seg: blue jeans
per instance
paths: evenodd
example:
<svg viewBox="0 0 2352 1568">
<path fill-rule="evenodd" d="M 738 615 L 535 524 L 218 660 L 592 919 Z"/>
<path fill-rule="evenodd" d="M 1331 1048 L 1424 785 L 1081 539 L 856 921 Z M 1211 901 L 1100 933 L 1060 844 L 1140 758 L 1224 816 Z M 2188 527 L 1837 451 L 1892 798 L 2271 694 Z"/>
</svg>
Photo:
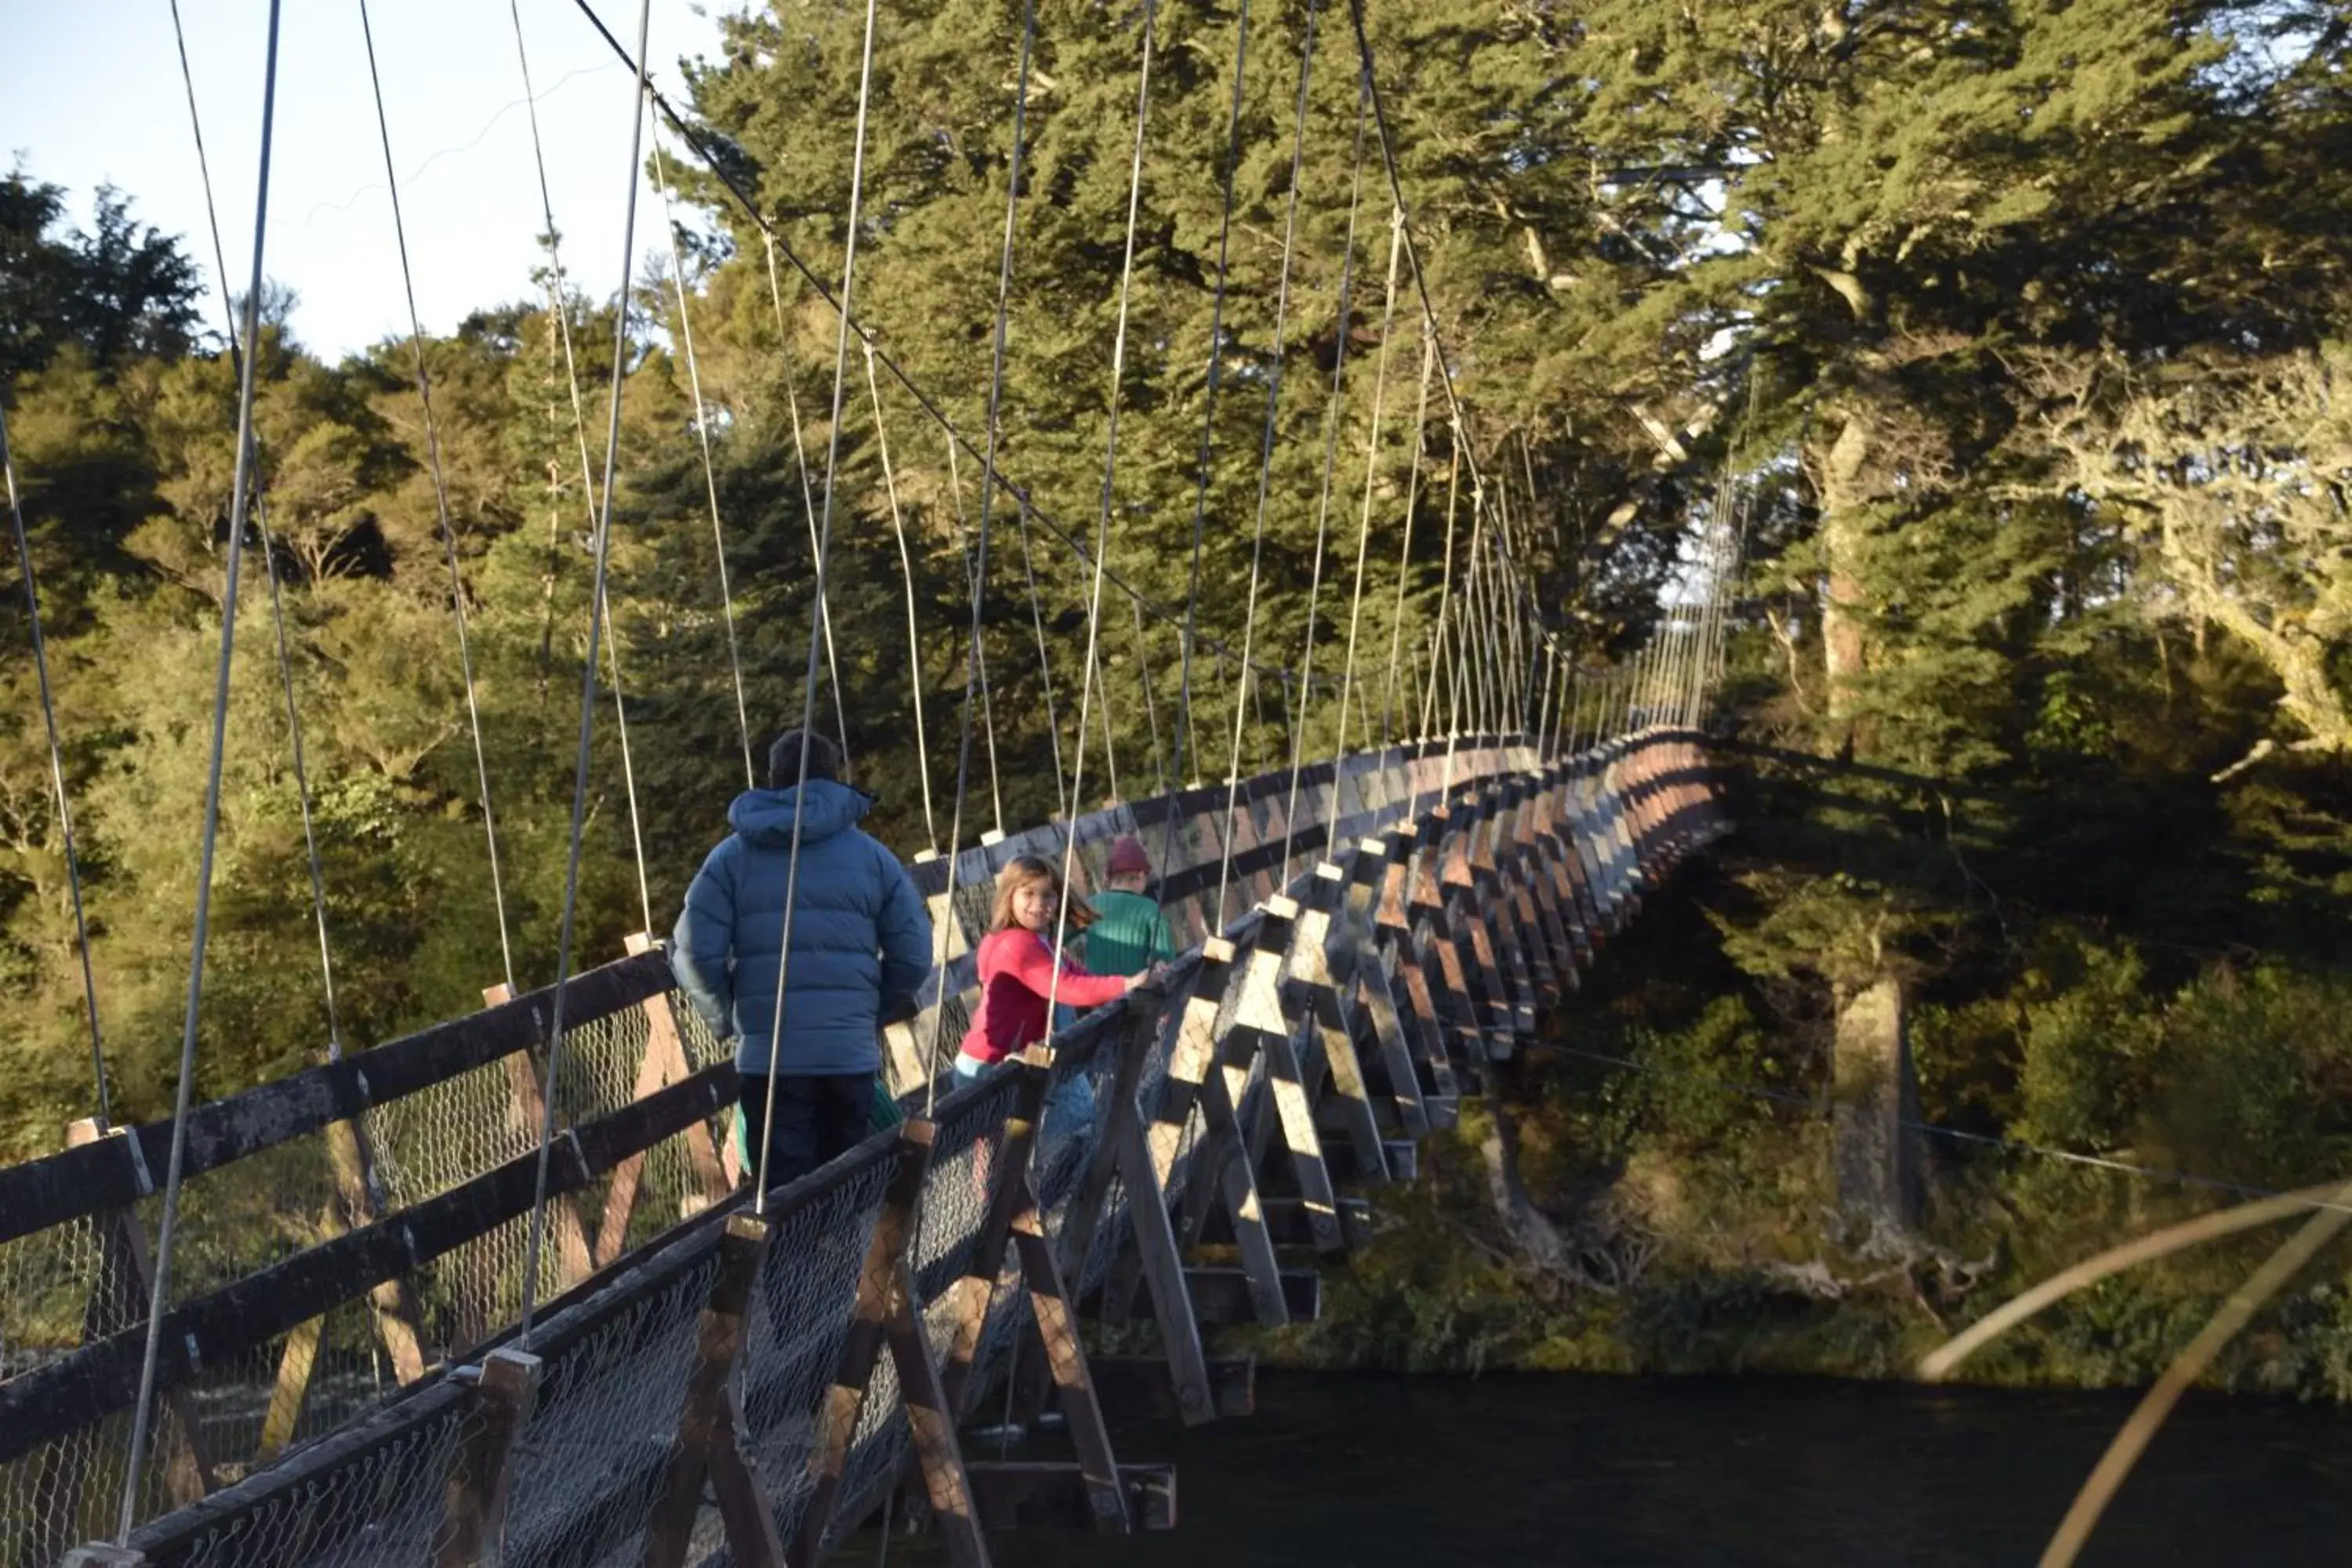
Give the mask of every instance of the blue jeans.
<svg viewBox="0 0 2352 1568">
<path fill-rule="evenodd" d="M 1097 1106 L 1090 1076 L 1082 1070 L 1070 1073 L 1052 1089 L 1047 1098 L 1039 1134 L 1041 1142 L 1050 1135 L 1066 1137 L 1079 1132 L 1092 1124 Z M 1005 1066 L 1009 1061 L 989 1064 L 960 1052 L 955 1060 L 954 1072 L 958 1087 L 976 1080 Z"/>
</svg>

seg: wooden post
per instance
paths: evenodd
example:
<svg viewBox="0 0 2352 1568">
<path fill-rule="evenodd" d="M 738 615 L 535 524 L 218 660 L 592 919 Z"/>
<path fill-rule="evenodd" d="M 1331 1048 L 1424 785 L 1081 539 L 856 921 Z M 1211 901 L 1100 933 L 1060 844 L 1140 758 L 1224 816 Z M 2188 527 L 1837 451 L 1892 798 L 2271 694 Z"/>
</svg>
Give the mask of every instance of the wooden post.
<svg viewBox="0 0 2352 1568">
<path fill-rule="evenodd" d="M 1433 942 L 1420 939 L 1412 919 L 1414 884 L 1423 855 L 1418 825 L 1407 821 L 1389 830 L 1383 837 L 1386 872 L 1377 915 L 1378 938 L 1398 957 L 1397 976 L 1405 998 L 1405 1016 L 1418 1039 L 1417 1055 L 1429 1069 L 1433 1121 L 1449 1125 L 1460 1095 L 1452 1060 L 1453 1026 L 1439 1012 L 1430 973 L 1438 963 Z"/>
<path fill-rule="evenodd" d="M 935 1135 L 933 1123 L 917 1119 L 901 1127 L 898 1159 L 860 1277 L 853 1316 L 810 1456 L 815 1484 L 803 1517 L 796 1559 L 815 1563 L 840 1493 L 859 1416 L 876 1363 L 886 1344 L 891 1354 L 927 1494 L 951 1562 L 961 1568 L 985 1568 L 988 1559 L 955 1435 L 954 1416 L 920 1317 L 922 1305 L 908 1257 Z"/>
<path fill-rule="evenodd" d="M 338 1194 L 321 1215 L 321 1233 L 327 1239 L 381 1218 L 373 1193 L 372 1154 L 363 1127 L 355 1120 L 331 1123 L 323 1131 Z M 326 1322 L 323 1317 L 306 1321 L 288 1336 L 254 1458 L 257 1464 L 272 1459 L 294 1436 L 314 1373 Z M 394 1279 L 378 1284 L 368 1292 L 374 1329 L 391 1361 L 397 1381 L 404 1386 L 421 1378 L 425 1370 L 420 1318 L 404 1279 Z"/>
<path fill-rule="evenodd" d="M 1347 1239 L 1338 1222 L 1338 1200 L 1324 1157 L 1307 1080 L 1294 1043 L 1294 1030 L 1302 1026 L 1288 1015 L 1284 999 L 1283 973 L 1297 942 L 1299 906 L 1286 896 L 1266 901 L 1255 946 L 1250 951 L 1226 1049 L 1256 1048 L 1265 1063 L 1265 1086 L 1299 1191 L 1308 1212 L 1318 1250 L 1339 1250 Z M 1233 1136 L 1244 1143 L 1254 1171 L 1269 1123 L 1262 1117 L 1252 1126 L 1237 1120 Z"/>
<path fill-rule="evenodd" d="M 1387 1165 L 1380 1129 L 1363 1078 L 1353 1038 L 1353 998 L 1333 970 L 1332 908 L 1339 901 L 1341 884 L 1338 867 L 1326 864 L 1310 879 L 1307 900 L 1297 916 L 1287 983 L 1302 994 L 1302 1010 L 1311 1021 L 1309 1039 L 1319 1047 L 1320 1059 L 1339 1100 L 1339 1119 L 1363 1173 L 1375 1183 L 1387 1180 Z"/>
<path fill-rule="evenodd" d="M 1398 1119 L 1408 1137 L 1418 1139 L 1429 1133 L 1431 1122 L 1402 1010 L 1398 1005 L 1386 959 L 1377 942 L 1379 905 L 1387 885 L 1389 841 L 1378 837 L 1360 840 L 1349 868 L 1341 916 L 1341 948 L 1335 968 L 1352 982 L 1360 1007 L 1367 1012 L 1378 1054 L 1388 1077 Z"/>
<path fill-rule="evenodd" d="M 83 1343 L 91 1343 L 124 1329 L 144 1323 L 152 1297 L 154 1275 L 145 1237 L 133 1209 L 107 1210 L 91 1217 L 99 1238 L 99 1273 L 84 1310 Z M 163 1468 L 169 1492 L 176 1506 L 186 1506 L 211 1493 L 219 1485 L 203 1436 L 200 1416 L 189 1391 L 173 1373 L 170 1355 L 160 1369 L 162 1415 L 148 1440 L 169 1455 Z M 138 1172 L 142 1194 L 152 1190 L 135 1140 L 120 1126 L 101 1131 L 95 1119 L 84 1118 L 68 1125 L 65 1140 L 68 1149 L 115 1137 Z M 84 1481 L 77 1468 L 59 1475 L 55 1497 L 78 1499 Z M 167 1447 L 167 1436 L 176 1427 L 178 1442 Z"/>
<path fill-rule="evenodd" d="M 1202 965 L 1179 1015 L 1178 1033 L 1147 1139 L 1156 1177 L 1165 1188 L 1196 1107 L 1202 1117 L 1204 1137 L 1187 1186 L 1197 1200 L 1189 1212 L 1200 1215 L 1220 1202 L 1229 1217 L 1263 1323 L 1276 1327 L 1288 1322 L 1279 1294 L 1278 1266 L 1262 1210 L 1253 1166 L 1241 1153 L 1244 1146 L 1237 1107 L 1249 1079 L 1257 1036 L 1237 1026 L 1220 1041 L 1214 1029 L 1229 988 L 1248 984 L 1247 972 L 1235 973 L 1236 947 L 1221 939 L 1204 948 Z"/>
<path fill-rule="evenodd" d="M 1049 1047 L 1033 1046 L 1016 1058 L 1020 1081 L 990 1173 L 988 1200 L 973 1254 L 964 1274 L 948 1287 L 950 1339 L 941 1379 L 949 1408 L 961 1420 L 979 1390 L 972 1385 L 973 1367 L 986 1331 L 987 1315 L 1000 1288 L 1015 1215 L 1027 1196 L 1024 1180 L 1050 1086 L 1052 1052 Z"/>
<path fill-rule="evenodd" d="M 586 1277 L 596 1266 L 587 1235 L 570 1194 L 551 1196 L 546 1206 L 547 1221 L 557 1242 L 562 1281 L 566 1287 Z M 502 1064 L 509 1081 L 511 1106 L 535 1140 L 545 1124 L 546 1101 L 533 1051 L 517 1050 L 504 1057 Z M 486 1005 L 496 1006 L 513 1001 L 511 987 L 502 982 L 483 989 Z"/>
<path fill-rule="evenodd" d="M 667 993 L 656 993 L 639 1004 L 648 1025 L 647 1044 L 632 1092 L 632 1100 L 641 1100 L 691 1075 L 693 1068 L 687 1057 L 673 1001 Z M 627 1226 L 638 1192 L 646 1155 L 638 1152 L 615 1168 L 608 1186 L 605 1207 L 594 1251 L 596 1264 L 609 1264 L 625 1249 Z M 706 1205 L 719 1203 L 732 1194 L 739 1179 L 728 1171 L 728 1153 L 709 1121 L 697 1121 L 681 1134 L 694 1177 Z M 625 951 L 633 956 L 652 951 L 656 944 L 649 933 L 636 932 L 625 939 Z"/>
<path fill-rule="evenodd" d="M 445 1486 L 445 1513 L 433 1542 L 434 1568 L 471 1568 L 497 1563 L 509 1495 L 513 1442 L 531 1410 L 541 1369 L 540 1358 L 513 1348 L 490 1351 L 475 1373 L 471 1395 L 456 1457 Z"/>
<path fill-rule="evenodd" d="M 770 1241 L 770 1226 L 762 1220 L 740 1214 L 730 1216 L 719 1243 L 719 1268 L 699 1321 L 697 1357 L 679 1422 L 677 1447 L 648 1521 L 642 1560 L 645 1568 L 681 1568 L 688 1550 L 708 1479 L 716 1496 L 733 1560 L 746 1568 L 785 1568 L 785 1554 L 772 1513 L 751 1472 L 741 1448 L 742 1417 L 733 1374 L 744 1346 L 749 1303 Z"/>
</svg>

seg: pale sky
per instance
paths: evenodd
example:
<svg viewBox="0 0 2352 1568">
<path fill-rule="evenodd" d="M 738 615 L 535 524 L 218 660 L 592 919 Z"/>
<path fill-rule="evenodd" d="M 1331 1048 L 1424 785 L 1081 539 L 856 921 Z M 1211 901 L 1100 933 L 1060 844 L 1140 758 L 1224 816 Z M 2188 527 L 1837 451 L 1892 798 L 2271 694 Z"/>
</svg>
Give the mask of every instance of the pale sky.
<svg viewBox="0 0 2352 1568">
<path fill-rule="evenodd" d="M 428 331 L 447 331 L 471 309 L 527 295 L 542 220 L 509 0 L 372 0 L 370 9 L 421 313 Z M 217 287 L 168 0 L 0 0 L 0 159 L 68 190 L 74 222 L 87 224 L 90 189 L 108 182 L 132 197 L 132 216 L 184 238 L 209 288 Z M 299 340 L 330 359 L 408 329 L 356 0 L 288 0 L 282 8 L 276 129 L 264 270 L 300 296 L 291 324 Z M 594 300 L 606 300 L 620 280 L 632 78 L 571 0 L 518 0 L 567 276 Z M 229 269 L 240 291 L 249 268 L 268 0 L 180 0 Z M 717 54 L 719 4 L 653 0 L 650 54 L 656 85 L 681 101 L 680 58 Z M 661 207 L 649 182 L 641 178 L 635 250 L 640 259 L 663 246 Z M 635 0 L 592 0 L 614 35 L 634 45 Z M 219 296 L 208 292 L 201 310 L 206 329 L 221 326 Z"/>
</svg>

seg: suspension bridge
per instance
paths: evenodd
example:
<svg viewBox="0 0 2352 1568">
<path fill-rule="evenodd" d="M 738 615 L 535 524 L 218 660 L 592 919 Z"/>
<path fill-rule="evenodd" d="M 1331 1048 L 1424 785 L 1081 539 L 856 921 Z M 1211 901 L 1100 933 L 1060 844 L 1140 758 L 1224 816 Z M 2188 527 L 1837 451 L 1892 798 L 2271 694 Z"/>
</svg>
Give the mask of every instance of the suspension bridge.
<svg viewBox="0 0 2352 1568">
<path fill-rule="evenodd" d="M 838 323 L 822 461 L 789 409 L 808 505 L 812 605 L 799 723 L 838 682 L 827 584 L 853 346 L 872 390 L 884 372 L 977 464 L 970 653 L 945 812 L 921 798 L 930 845 L 908 870 L 930 908 L 934 965 L 918 1004 L 884 1028 L 887 1085 L 908 1119 L 811 1174 L 779 1185 L 728 1134 L 738 1076 L 648 930 L 602 965 L 582 963 L 575 942 L 593 737 L 608 679 L 625 742 L 626 709 L 605 595 L 631 298 L 621 289 L 601 483 L 576 390 L 571 416 L 588 499 L 593 588 L 559 952 L 551 981 L 519 984 L 503 895 L 463 577 L 412 283 L 408 319 L 507 977 L 472 1015 L 361 1049 L 335 1024 L 331 932 L 291 670 L 284 679 L 331 1035 L 320 1065 L 202 1104 L 194 1082 L 242 551 L 251 538 L 263 561 L 282 662 L 285 625 L 254 425 L 254 356 L 267 231 L 278 6 L 272 5 L 250 282 L 229 351 L 239 357 L 236 473 L 185 1032 L 171 1117 L 115 1124 L 94 984 L 88 996 L 99 1113 L 59 1152 L 0 1171 L 0 1562 L 95 1564 L 813 1563 L 875 1518 L 930 1531 L 960 1565 L 987 1561 L 987 1531 L 1055 1526 L 1109 1532 L 1173 1525 L 1176 1479 L 1169 1467 L 1114 1453 L 1107 1411 L 1143 1407 L 1191 1423 L 1246 1413 L 1250 1367 L 1209 1352 L 1221 1325 L 1297 1322 L 1318 1310 L 1317 1264 L 1368 1244 L 1365 1194 L 1416 1173 L 1416 1151 L 1576 987 L 1579 973 L 1687 856 L 1727 828 L 1702 728 L 1712 709 L 1739 539 L 1719 518 L 1639 655 L 1602 672 L 1578 668 L 1515 554 L 1508 475 L 1482 471 L 1443 342 L 1359 10 L 1343 58 L 1356 84 L 1356 189 L 1385 176 L 1391 211 L 1368 450 L 1377 449 L 1391 336 L 1422 348 L 1401 557 L 1412 553 L 1424 452 L 1444 437 L 1443 571 L 1425 649 L 1407 647 L 1402 572 L 1388 626 L 1365 581 L 1378 488 L 1369 460 L 1345 616 L 1321 600 L 1348 542 L 1330 528 L 1339 421 L 1322 452 L 1301 662 L 1268 663 L 1260 598 L 1308 85 L 1320 5 L 1306 15 L 1250 581 L 1237 637 L 1202 626 L 1199 560 L 1208 507 L 1207 435 L 1192 521 L 1192 586 L 1181 606 L 1157 603 L 1109 569 L 1154 8 L 1144 6 L 1102 498 L 1091 539 L 1056 522 L 998 464 L 1034 5 L 1025 10 L 985 426 L 969 436 L 885 352 L 856 311 L 859 175 L 838 275 L 809 270 L 721 162 L 650 87 L 638 28 L 629 245 L 647 111 L 661 116 L 760 231 L 772 289 L 783 264 L 832 310 Z M 1057 862 L 1078 891 L 1104 886 L 1109 845 L 1124 835 L 1154 846 L 1153 895 L 1183 954 L 1157 980 L 1052 1036 L 1018 1069 L 947 1092 L 942 1045 L 951 1051 L 976 1004 L 989 891 L 999 869 L 1028 854 Z M 994 766 L 982 623 L 999 510 L 1087 574 L 1075 727 L 1066 758 L 1055 738 L 1054 820 L 976 835 L 976 742 Z M 1151 713 L 1156 787 L 1083 811 L 1095 724 L 1110 771 L 1104 602 L 1181 636 L 1178 703 L 1161 756 Z M 753 747 L 688 300 L 677 268 L 678 345 L 692 385 L 745 760 Z M 982 1409 L 1066 1423 L 1067 1461 L 985 1462 L 959 1433 Z M 70 800 L 12 468 L 9 498 L 85 959 Z M 1234 729 L 1225 778 L 1182 785 L 1198 771 L 1196 671 L 1213 655 Z M 1277 685 L 1287 761 L 1244 773 L 1241 735 Z M 1090 1352 L 1082 1318 L 1135 1325 L 1155 1354 Z M 856 170 L 866 155 L 874 3 L 857 84 Z M 1091 1120 L 1041 1114 L 1075 1079 L 1093 1090 Z M 915 593 L 907 580 L 914 724 L 924 737 Z M 1345 328 L 1358 253 L 1352 195 L 1338 317 Z M 1307 714 L 1328 703 L 1337 739 L 1310 757 Z M 1348 371 L 1348 331 L 1337 348 L 1333 401 Z"/>
</svg>

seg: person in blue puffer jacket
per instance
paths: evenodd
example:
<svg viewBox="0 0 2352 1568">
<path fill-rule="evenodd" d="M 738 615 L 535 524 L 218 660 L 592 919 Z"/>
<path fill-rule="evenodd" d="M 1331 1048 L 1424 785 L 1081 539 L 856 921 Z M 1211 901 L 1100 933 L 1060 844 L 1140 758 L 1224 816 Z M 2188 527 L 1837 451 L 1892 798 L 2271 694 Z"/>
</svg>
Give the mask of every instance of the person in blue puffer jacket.
<svg viewBox="0 0 2352 1568">
<path fill-rule="evenodd" d="M 769 752 L 769 788 L 746 791 L 729 808 L 732 835 L 711 850 L 688 889 L 672 942 L 672 967 L 693 1005 L 719 1037 L 735 1039 L 744 1143 L 756 1171 L 771 1099 L 775 1115 L 767 1164 L 771 1189 L 814 1170 L 857 1143 L 868 1131 L 880 1062 L 881 1019 L 912 997 L 929 968 L 933 933 L 919 894 L 898 858 L 857 826 L 874 799 L 839 779 L 840 753 L 824 737 L 808 732 L 806 783 L 800 784 L 803 732 L 794 729 L 778 739 Z M 787 884 L 795 819 L 800 823 L 800 857 L 787 964 L 783 961 Z M 780 971 L 783 984 L 781 1044 L 772 1047 Z"/>
</svg>

